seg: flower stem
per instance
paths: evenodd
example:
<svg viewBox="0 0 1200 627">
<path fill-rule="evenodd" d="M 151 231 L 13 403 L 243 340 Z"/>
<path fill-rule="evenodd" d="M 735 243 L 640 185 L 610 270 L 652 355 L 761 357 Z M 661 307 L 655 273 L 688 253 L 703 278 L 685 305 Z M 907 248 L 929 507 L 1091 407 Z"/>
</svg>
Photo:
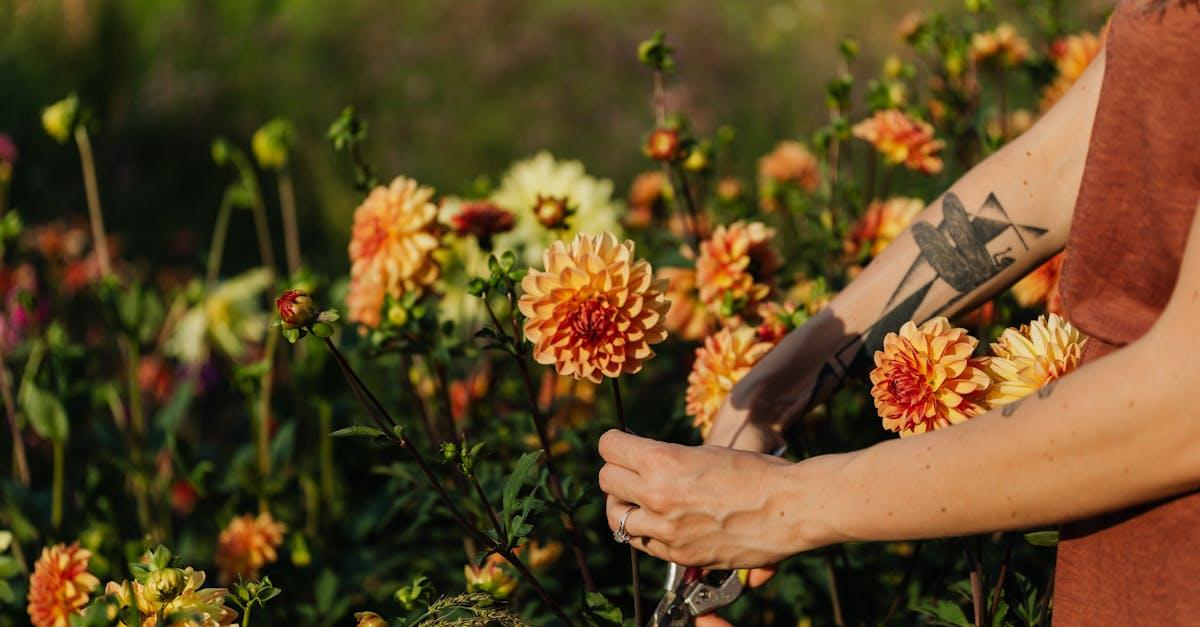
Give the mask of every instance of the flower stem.
<svg viewBox="0 0 1200 627">
<path fill-rule="evenodd" d="M 61 527 L 63 503 L 64 448 L 64 442 L 56 439 L 52 442 L 53 450 L 53 478 L 51 524 L 56 531 Z"/>
<path fill-rule="evenodd" d="M 3 360 L 3 352 L 0 350 L 0 395 L 2 395 L 13 448 L 13 475 L 23 487 L 30 486 L 31 478 L 26 453 L 25 444 L 17 420 L 17 416 L 14 399 L 12 392 L 12 384 L 7 368 Z"/>
<path fill-rule="evenodd" d="M 419 394 L 411 379 L 413 366 L 412 358 L 407 353 L 401 353 L 402 382 L 409 397 L 416 406 L 421 416 L 423 426 L 432 449 L 437 450 L 439 442 L 436 430 L 423 399 Z"/>
<path fill-rule="evenodd" d="M 560 518 L 568 537 L 574 558 L 586 591 L 593 592 L 597 590 L 593 576 L 588 565 L 582 537 L 575 522 L 573 508 L 568 506 L 553 453 L 546 420 L 537 399 L 527 361 L 518 350 L 517 339 L 508 335 L 488 301 L 484 298 L 484 305 L 496 328 L 510 348 L 510 353 L 517 365 L 531 410 L 531 415 L 540 444 L 544 452 L 545 465 L 547 469 L 551 493 L 561 511 Z M 515 305 L 511 299 L 512 290 L 510 289 L 510 307 L 515 312 Z M 513 316 L 514 334 L 519 329 Z"/>
<path fill-rule="evenodd" d="M 254 218 L 256 233 L 262 264 L 274 273 L 276 269 L 273 246 L 271 240 L 263 197 L 253 167 L 244 153 L 236 149 L 232 154 L 233 162 L 249 192 L 251 197 L 250 208 Z"/>
<path fill-rule="evenodd" d="M 446 509 L 467 534 L 480 544 L 491 548 L 514 566 L 526 581 L 566 626 L 574 624 L 562 608 L 558 605 L 523 562 L 507 547 L 489 538 L 465 518 L 455 505 L 425 459 L 409 440 L 396 430 L 386 428 L 389 423 L 394 427 L 397 423 L 364 384 L 329 337 L 323 340 L 334 358 L 355 395 L 387 438 L 410 455 Z"/>
<path fill-rule="evenodd" d="M 982 626 L 984 614 L 984 601 L 982 563 L 979 556 L 978 537 L 970 538 L 961 538 L 968 563 L 971 569 L 969 574 L 974 620 L 972 625 Z"/>
<path fill-rule="evenodd" d="M 1004 556 L 987 610 L 989 625 L 997 610 L 1003 590 L 1003 586 L 1005 581 L 1009 566 L 1015 546 L 1016 535 L 1009 533 L 1005 538 L 1005 549 Z"/>
<path fill-rule="evenodd" d="M 695 253 L 699 255 L 699 232 L 700 228 L 697 205 L 690 187 L 687 182 L 685 174 L 679 166 L 674 163 L 666 167 L 669 179 L 673 187 L 677 190 L 677 194 L 683 197 L 683 205 L 685 209 L 684 221 L 689 243 Z"/>
<path fill-rule="evenodd" d="M 259 404 L 257 438 L 257 447 L 258 467 L 260 476 L 259 495 L 259 506 L 260 512 L 266 513 L 269 508 L 266 487 L 271 473 L 269 447 L 271 415 L 271 401 L 274 378 L 274 368 L 275 356 L 279 334 L 269 332 L 265 347 L 265 357 L 267 365 L 261 379 Z"/>
<path fill-rule="evenodd" d="M 836 571 L 833 563 L 832 556 L 827 553 L 824 559 L 828 585 L 828 590 L 830 597 L 832 607 L 834 622 L 838 627 L 845 625 L 845 621 L 837 582 Z"/>
<path fill-rule="evenodd" d="M 223 196 L 219 208 L 207 262 L 206 285 L 210 290 L 214 285 L 219 277 L 220 269 L 233 206 L 230 195 L 227 191 Z"/>
<path fill-rule="evenodd" d="M 100 201 L 93 153 L 88 133 L 82 125 L 77 125 L 74 134 L 80 156 L 93 239 L 93 245 L 99 262 L 101 274 L 106 277 L 112 274 L 111 262 L 109 254 L 107 238 L 104 225 Z"/>
<path fill-rule="evenodd" d="M 635 625 L 639 627 L 644 624 L 641 598 L 640 573 L 637 549 L 631 544 L 629 546 L 634 605 Z M 632 433 L 627 426 L 619 383 L 619 378 L 611 378 L 614 401 L 617 415 L 619 428 L 624 432 Z"/>
<path fill-rule="evenodd" d="M 158 538 L 151 514 L 149 494 L 149 484 L 145 452 L 146 438 L 145 434 L 146 430 L 141 393 L 138 377 L 140 366 L 140 348 L 136 339 L 123 335 L 121 339 L 127 364 L 127 393 L 129 397 L 128 412 L 129 416 L 131 459 L 135 471 L 130 478 L 133 484 L 139 520 L 143 530 L 154 538 Z"/>
<path fill-rule="evenodd" d="M 301 265 L 301 253 L 294 188 L 289 168 L 285 165 L 278 173 L 277 182 L 285 239 L 285 249 L 287 265 L 289 275 L 294 275 L 299 269 Z"/>
<path fill-rule="evenodd" d="M 507 534 L 504 526 L 498 518 L 496 513 L 480 483 L 473 469 L 466 473 L 478 497 L 483 508 L 492 524 L 497 535 L 498 542 L 503 543 L 507 543 Z"/>
</svg>

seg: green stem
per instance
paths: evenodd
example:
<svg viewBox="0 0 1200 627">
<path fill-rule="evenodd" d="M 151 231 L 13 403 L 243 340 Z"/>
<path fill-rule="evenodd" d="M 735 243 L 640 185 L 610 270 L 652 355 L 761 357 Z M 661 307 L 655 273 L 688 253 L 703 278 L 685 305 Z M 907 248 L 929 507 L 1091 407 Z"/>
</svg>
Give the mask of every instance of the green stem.
<svg viewBox="0 0 1200 627">
<path fill-rule="evenodd" d="M 0 351 L 0 395 L 2 395 L 13 448 L 13 475 L 23 487 L 28 487 L 31 482 L 31 477 L 27 459 L 25 445 L 18 422 L 17 414 L 12 389 L 12 383 L 4 358 L 3 351 Z"/>
<path fill-rule="evenodd" d="M 252 604 L 247 604 L 244 609 L 243 615 L 241 623 L 240 622 L 241 627 L 250 627 L 251 623 L 250 618 L 251 614 Z"/>
<path fill-rule="evenodd" d="M 75 128 L 74 135 L 80 156 L 90 221 L 92 230 L 93 244 L 100 266 L 101 274 L 106 277 L 112 274 L 112 270 L 100 201 L 93 153 L 88 133 L 81 124 Z"/>
<path fill-rule="evenodd" d="M 267 366 L 262 376 L 260 388 L 259 409 L 258 413 L 257 448 L 258 464 L 260 476 L 259 495 L 259 506 L 260 512 L 267 512 L 269 508 L 266 487 L 271 474 L 269 447 L 271 412 L 271 400 L 273 387 L 275 355 L 279 334 L 269 332 L 265 347 L 265 358 L 267 362 Z"/>
<path fill-rule="evenodd" d="M 206 285 L 210 290 L 214 286 L 219 276 L 225 243 L 233 207 L 230 195 L 227 191 L 222 197 L 211 243 L 207 262 Z"/>
<path fill-rule="evenodd" d="M 263 197 L 253 168 L 245 154 L 237 150 L 232 153 L 233 161 L 251 197 L 250 208 L 253 214 L 258 245 L 263 266 L 274 272 L 276 268 L 273 247 L 271 240 Z"/>
<path fill-rule="evenodd" d="M 288 271 L 290 275 L 295 275 L 301 265 L 301 252 L 293 182 L 286 164 L 279 172 L 277 181 L 285 239 L 285 249 Z"/>
<path fill-rule="evenodd" d="M 637 550 L 633 545 L 629 544 L 635 620 L 635 625 L 639 627 L 644 625 L 641 595 L 639 560 Z M 628 433 L 632 433 L 627 426 L 618 377 L 611 378 L 614 401 L 618 420 L 618 428 Z"/>
<path fill-rule="evenodd" d="M 482 507 L 486 513 L 497 535 L 498 542 L 503 543 L 507 545 L 507 534 L 504 526 L 499 519 L 485 492 L 482 487 L 473 469 L 466 473 L 474 490 L 480 501 Z"/>
<path fill-rule="evenodd" d="M 53 451 L 53 479 L 51 520 L 52 526 L 56 531 L 61 527 L 63 503 L 64 446 L 64 442 L 57 440 L 52 441 Z"/>
<path fill-rule="evenodd" d="M 127 391 L 129 398 L 128 408 L 130 423 L 130 432 L 131 461 L 135 469 L 130 478 L 133 484 L 139 519 L 143 531 L 157 538 L 151 515 L 148 491 L 149 487 L 145 448 L 146 442 L 142 400 L 138 377 L 140 362 L 140 347 L 135 339 L 123 336 L 120 341 L 123 345 L 127 363 Z"/>
</svg>

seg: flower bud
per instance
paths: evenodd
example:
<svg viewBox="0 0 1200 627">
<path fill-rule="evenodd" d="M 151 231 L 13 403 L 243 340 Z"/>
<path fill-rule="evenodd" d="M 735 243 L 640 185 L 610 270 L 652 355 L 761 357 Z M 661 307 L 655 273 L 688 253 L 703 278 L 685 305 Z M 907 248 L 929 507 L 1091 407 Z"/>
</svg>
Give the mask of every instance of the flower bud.
<svg viewBox="0 0 1200 627">
<path fill-rule="evenodd" d="M 389 624 L 384 619 L 374 612 L 365 611 L 354 614 L 357 621 L 356 627 L 389 627 Z"/>
<path fill-rule="evenodd" d="M 44 109 L 42 115 L 42 122 L 44 130 L 53 138 L 60 143 L 66 142 L 74 131 L 77 120 L 79 107 L 78 98 L 72 95 L 57 102 Z"/>
<path fill-rule="evenodd" d="M 568 199 L 564 196 L 544 196 L 538 193 L 533 210 L 536 219 L 547 229 L 556 229 L 565 228 L 567 218 L 575 211 L 568 205 Z"/>
<path fill-rule="evenodd" d="M 656 128 L 647 138 L 644 148 L 644 153 L 653 160 L 664 162 L 674 162 L 682 157 L 682 141 L 678 130 L 671 128 Z"/>
<path fill-rule="evenodd" d="M 393 302 L 388 308 L 386 313 L 387 321 L 392 325 L 398 327 L 403 327 L 408 321 L 410 316 L 408 311 L 401 303 Z"/>
<path fill-rule="evenodd" d="M 298 290 L 288 290 L 278 297 L 275 302 L 280 318 L 286 326 L 293 328 L 308 326 L 316 321 L 318 312 L 313 299 L 305 292 Z"/>
<path fill-rule="evenodd" d="M 490 250 L 492 237 L 497 234 L 503 233 L 513 229 L 515 224 L 515 218 L 513 214 L 501 208 L 489 201 L 473 201 L 464 203 L 460 211 L 450 219 L 451 224 L 457 234 L 461 236 L 472 236 L 476 238 L 484 250 Z"/>
<path fill-rule="evenodd" d="M 443 459 L 447 462 L 453 461 L 457 457 L 458 453 L 457 447 L 454 443 L 448 442 L 443 442 L 441 445 L 441 451 Z"/>
<path fill-rule="evenodd" d="M 256 159 L 262 168 L 280 170 L 288 162 L 288 153 L 295 140 L 295 129 L 288 121 L 281 118 L 275 118 L 257 130 L 252 137 L 251 146 Z"/>
<path fill-rule="evenodd" d="M 165 568 L 150 572 L 146 580 L 144 593 L 148 601 L 159 603 L 168 603 L 182 592 L 186 582 L 183 571 L 176 568 Z"/>
</svg>

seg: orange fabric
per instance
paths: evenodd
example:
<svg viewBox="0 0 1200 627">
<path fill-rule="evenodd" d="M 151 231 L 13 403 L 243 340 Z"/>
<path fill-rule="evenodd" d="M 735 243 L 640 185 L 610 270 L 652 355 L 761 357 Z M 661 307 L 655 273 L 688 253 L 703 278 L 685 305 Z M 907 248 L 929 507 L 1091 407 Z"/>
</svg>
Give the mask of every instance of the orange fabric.
<svg viewBox="0 0 1200 627">
<path fill-rule="evenodd" d="M 1150 12 L 1140 0 L 1123 2 L 1114 14 L 1107 40 L 1106 69 L 1085 170 L 1074 215 L 1061 282 L 1064 306 L 1071 321 L 1091 337 L 1083 360 L 1094 360 L 1137 339 L 1153 325 L 1172 293 L 1200 192 L 1200 11 L 1196 0 L 1174 1 L 1164 9 Z M 1058 552 L 1054 599 L 1054 624 L 1060 627 L 1121 625 L 1200 625 L 1200 496 L 1199 492 L 1063 526 Z M 1130 419 L 1151 420 L 1155 417 L 1130 415 Z"/>
</svg>

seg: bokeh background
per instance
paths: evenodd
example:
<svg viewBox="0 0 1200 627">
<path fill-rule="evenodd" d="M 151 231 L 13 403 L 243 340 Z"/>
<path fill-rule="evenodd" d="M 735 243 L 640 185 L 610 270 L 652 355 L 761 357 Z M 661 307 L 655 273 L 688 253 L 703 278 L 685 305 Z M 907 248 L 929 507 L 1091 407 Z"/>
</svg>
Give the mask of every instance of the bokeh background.
<svg viewBox="0 0 1200 627">
<path fill-rule="evenodd" d="M 109 231 L 120 235 L 124 250 L 169 263 L 199 263 L 228 177 L 210 160 L 210 142 L 222 134 L 246 147 L 253 130 L 275 115 L 294 121 L 301 139 L 294 163 L 306 256 L 311 264 L 333 273 L 345 267 L 344 244 L 356 198 L 345 160 L 331 151 L 324 131 L 344 106 L 354 104 L 372 127 L 367 153 L 386 179 L 401 172 L 451 194 L 480 176 L 497 177 L 508 163 L 545 147 L 557 156 L 581 159 L 593 174 L 612 179 L 620 196 L 635 172 L 646 167 L 635 142 L 651 124 L 650 77 L 635 57 L 636 44 L 659 27 L 664 28 L 681 64 L 668 89 L 671 106 L 685 112 L 702 135 L 726 124 L 736 129 L 736 161 L 746 170 L 780 138 L 804 136 L 824 115 L 824 84 L 836 70 L 838 40 L 852 36 L 862 49 L 856 65 L 875 71 L 885 56 L 902 49 L 894 28 L 903 14 L 916 9 L 963 13 L 962 3 L 945 0 L 738 0 L 661 0 L 637 2 L 622 0 L 359 0 L 333 3 L 322 0 L 122 0 L 0 0 L 0 131 L 12 135 L 23 155 L 11 198 L 31 223 L 56 214 L 85 212 L 76 154 L 55 145 L 39 128 L 40 108 L 75 90 L 94 111 L 99 130 L 95 140 Z M 252 229 L 234 227 L 229 258 L 232 270 L 255 262 Z M 1062 3 L 1064 23 L 1091 23 L 1105 2 Z"/>
</svg>

